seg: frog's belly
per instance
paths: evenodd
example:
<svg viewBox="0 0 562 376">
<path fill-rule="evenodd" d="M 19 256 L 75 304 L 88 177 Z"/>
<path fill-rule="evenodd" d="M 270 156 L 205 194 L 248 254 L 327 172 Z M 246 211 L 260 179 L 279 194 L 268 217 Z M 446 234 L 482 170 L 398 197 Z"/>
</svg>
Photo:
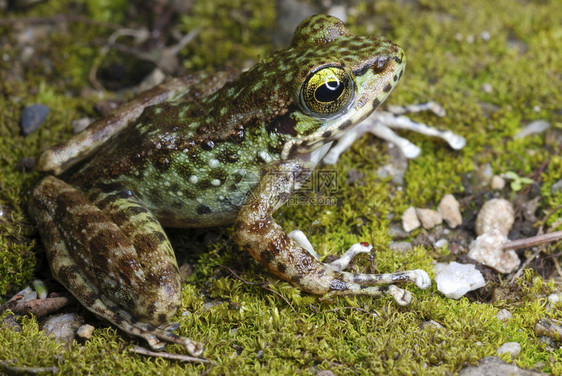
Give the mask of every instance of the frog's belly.
<svg viewBox="0 0 562 376">
<path fill-rule="evenodd" d="M 141 184 L 136 190 L 140 198 L 158 219 L 164 227 L 210 227 L 233 223 L 240 208 L 245 202 L 259 179 L 258 174 L 247 174 L 242 180 L 228 178 L 219 185 L 215 185 L 211 182 L 204 184 L 193 184 L 182 180 L 182 184 L 175 184 L 176 179 L 167 179 L 164 175 L 158 182 Z"/>
</svg>

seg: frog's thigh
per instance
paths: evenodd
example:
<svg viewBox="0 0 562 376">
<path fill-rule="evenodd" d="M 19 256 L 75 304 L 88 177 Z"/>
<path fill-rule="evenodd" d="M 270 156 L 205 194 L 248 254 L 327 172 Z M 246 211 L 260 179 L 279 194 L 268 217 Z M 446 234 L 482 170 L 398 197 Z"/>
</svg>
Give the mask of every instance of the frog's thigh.
<svg viewBox="0 0 562 376">
<path fill-rule="evenodd" d="M 54 276 L 87 308 L 124 329 L 123 321 L 142 321 L 157 325 L 168 321 L 176 311 L 180 301 L 180 287 L 175 258 L 169 258 L 171 247 L 162 232 L 155 233 L 156 226 L 152 225 L 142 228 L 134 228 L 131 224 L 136 222 L 153 220 L 144 207 L 137 205 L 127 192 L 99 192 L 97 196 L 106 200 L 99 203 L 110 209 L 106 214 L 79 191 L 57 178 L 50 176 L 43 179 L 33 192 L 30 202 L 30 213 L 38 223 Z M 134 213 L 129 221 L 121 223 L 115 220 L 123 210 Z M 121 201 L 131 199 L 130 204 L 126 205 Z M 155 256 L 146 250 L 151 246 Z M 156 266 L 149 264 L 157 258 Z"/>
</svg>

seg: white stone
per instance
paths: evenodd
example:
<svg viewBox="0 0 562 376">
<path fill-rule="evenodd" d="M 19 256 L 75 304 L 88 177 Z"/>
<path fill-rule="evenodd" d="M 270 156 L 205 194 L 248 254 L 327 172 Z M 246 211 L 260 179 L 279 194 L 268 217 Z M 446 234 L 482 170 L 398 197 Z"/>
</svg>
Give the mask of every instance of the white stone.
<svg viewBox="0 0 562 376">
<path fill-rule="evenodd" d="M 460 210 L 460 205 L 453 195 L 447 193 L 441 200 L 439 204 L 437 209 L 440 214 L 449 227 L 454 228 L 462 224 L 462 216 Z"/>
<path fill-rule="evenodd" d="M 94 326 L 88 324 L 84 324 L 79 327 L 76 333 L 79 337 L 86 339 L 88 339 L 92 337 L 94 329 L 95 329 Z"/>
<path fill-rule="evenodd" d="M 435 270 L 437 274 L 434 279 L 437 284 L 437 289 L 448 298 L 459 299 L 465 294 L 470 291 L 483 287 L 486 283 L 480 271 L 477 270 L 473 264 L 460 264 L 456 262 L 452 262 L 449 264 L 437 264 Z"/>
<path fill-rule="evenodd" d="M 491 188 L 494 190 L 500 190 L 504 188 L 505 186 L 505 181 L 501 176 L 495 175 L 494 175 L 491 180 Z"/>
<path fill-rule="evenodd" d="M 403 214 L 402 219 L 402 223 L 403 229 L 407 232 L 409 232 L 419 227 L 420 227 L 421 224 L 418 218 L 416 213 L 416 209 L 413 207 L 409 207 Z"/>
<path fill-rule="evenodd" d="M 421 208 L 417 208 L 416 213 L 423 227 L 428 230 L 442 223 L 443 220 L 441 214 L 435 210 Z"/>
<path fill-rule="evenodd" d="M 508 342 L 506 343 L 505 343 L 497 349 L 497 354 L 500 355 L 505 353 L 509 353 L 513 359 L 514 358 L 516 357 L 520 354 L 521 350 L 521 346 L 519 343 L 515 342 Z"/>
<path fill-rule="evenodd" d="M 510 320 L 513 316 L 511 312 L 506 309 L 503 309 L 499 311 L 498 312 L 496 315 L 497 319 L 502 321 L 506 321 Z"/>
<path fill-rule="evenodd" d="M 503 251 L 503 244 L 508 240 L 506 236 L 502 234 L 499 230 L 494 230 L 477 237 L 470 245 L 469 257 L 502 273 L 508 274 L 516 270 L 520 264 L 520 260 L 515 251 L 511 250 L 507 251 Z"/>
<path fill-rule="evenodd" d="M 507 236 L 514 222 L 514 210 L 512 204 L 508 201 L 504 199 L 492 199 L 483 205 L 476 219 L 476 231 L 477 235 L 481 235 L 490 232 L 497 229 L 501 235 Z"/>
</svg>

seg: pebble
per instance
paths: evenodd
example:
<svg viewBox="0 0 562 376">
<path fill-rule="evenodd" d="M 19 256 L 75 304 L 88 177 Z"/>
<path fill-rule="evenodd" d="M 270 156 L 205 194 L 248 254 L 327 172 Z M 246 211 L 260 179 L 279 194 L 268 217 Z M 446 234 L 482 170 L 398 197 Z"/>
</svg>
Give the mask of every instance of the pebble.
<svg viewBox="0 0 562 376">
<path fill-rule="evenodd" d="M 443 219 L 441 215 L 438 211 L 430 209 L 421 208 L 417 208 L 416 211 L 417 216 L 423 227 L 428 230 L 442 223 Z"/>
<path fill-rule="evenodd" d="M 88 324 L 84 324 L 79 327 L 76 333 L 80 338 L 88 339 L 92 337 L 94 329 L 95 329 L 94 326 Z"/>
<path fill-rule="evenodd" d="M 411 250 L 413 245 L 409 242 L 403 241 L 399 241 L 401 242 L 392 242 L 389 244 L 389 248 L 394 251 L 405 253 Z"/>
<path fill-rule="evenodd" d="M 482 207 L 476 219 L 476 231 L 477 235 L 480 235 L 496 230 L 501 234 L 507 237 L 508 234 L 514 222 L 514 210 L 512 204 L 508 201 L 504 199 L 493 199 L 486 202 Z"/>
<path fill-rule="evenodd" d="M 491 188 L 494 190 L 500 190 L 504 188 L 506 183 L 504 179 L 500 176 L 496 175 L 494 175 L 491 180 Z"/>
<path fill-rule="evenodd" d="M 480 360 L 478 366 L 467 366 L 458 373 L 459 376 L 480 376 L 499 375 L 522 376 L 534 376 L 545 375 L 542 373 L 528 370 L 516 367 L 518 366 L 508 364 L 500 358 L 489 356 L 491 357 L 486 357 Z"/>
<path fill-rule="evenodd" d="M 503 251 L 503 244 L 509 239 L 498 230 L 494 230 L 478 236 L 471 244 L 470 243 L 468 256 L 473 259 L 496 270 L 501 273 L 508 274 L 516 270 L 520 264 L 520 259 L 514 250 Z"/>
<path fill-rule="evenodd" d="M 498 312 L 496 315 L 497 319 L 501 321 L 506 321 L 510 320 L 513 316 L 511 312 L 506 309 L 503 309 L 499 311 Z"/>
<path fill-rule="evenodd" d="M 75 133 L 79 133 L 88 127 L 95 119 L 87 117 L 82 118 L 78 119 L 72 121 L 71 123 L 73 128 L 73 132 Z"/>
<path fill-rule="evenodd" d="M 550 318 L 540 319 L 535 325 L 534 330 L 536 336 L 546 336 L 551 338 L 558 342 L 562 341 L 562 326 L 559 325 Z"/>
<path fill-rule="evenodd" d="M 468 292 L 483 287 L 486 283 L 482 274 L 471 264 L 461 264 L 456 262 L 452 262 L 448 264 L 438 263 L 435 267 L 436 275 L 434 279 L 437 284 L 437 289 L 448 298 L 459 299 Z"/>
<path fill-rule="evenodd" d="M 435 241 L 433 245 L 435 249 L 438 249 L 446 247 L 449 243 L 447 239 L 443 238 L 439 239 L 440 240 Z"/>
<path fill-rule="evenodd" d="M 50 110 L 47 106 L 40 104 L 35 104 L 24 108 L 22 113 L 21 120 L 20 124 L 24 135 L 28 135 L 38 129 L 44 122 Z"/>
<path fill-rule="evenodd" d="M 78 329 L 82 324 L 83 319 L 77 315 L 73 313 L 67 314 L 62 314 L 49 317 L 43 324 L 42 328 L 47 335 L 54 337 L 61 342 L 65 343 L 70 344 L 74 338 L 75 334 Z"/>
<path fill-rule="evenodd" d="M 407 232 L 409 232 L 417 228 L 421 225 L 420 221 L 417 216 L 415 207 L 410 207 L 403 213 L 402 218 L 402 223 L 403 229 Z"/>
<path fill-rule="evenodd" d="M 462 224 L 462 216 L 460 210 L 460 205 L 453 195 L 447 193 L 441 200 L 439 204 L 437 209 L 440 214 L 442 218 L 447 224 L 451 228 L 455 228 Z"/>
<path fill-rule="evenodd" d="M 515 342 L 508 342 L 506 343 L 505 343 L 497 349 L 497 354 L 500 355 L 505 353 L 509 353 L 513 359 L 514 358 L 516 357 L 520 354 L 521 350 L 521 346 L 519 343 Z"/>
<path fill-rule="evenodd" d="M 557 192 L 562 190 L 562 179 L 558 181 L 551 186 L 551 193 L 553 194 L 557 193 Z"/>
</svg>

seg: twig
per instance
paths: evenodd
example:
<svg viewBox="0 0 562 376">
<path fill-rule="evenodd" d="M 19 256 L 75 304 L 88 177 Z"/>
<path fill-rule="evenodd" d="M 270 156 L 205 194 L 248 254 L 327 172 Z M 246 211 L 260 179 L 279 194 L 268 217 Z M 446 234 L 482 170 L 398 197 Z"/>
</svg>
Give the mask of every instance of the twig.
<svg viewBox="0 0 562 376">
<path fill-rule="evenodd" d="M 208 359 L 195 357 L 187 355 L 181 354 L 175 354 L 166 352 L 162 352 L 152 351 L 140 346 L 136 345 L 130 349 L 130 351 L 141 355 L 151 356 L 165 359 L 181 361 L 182 362 L 198 362 L 207 364 L 212 363 Z"/>
<path fill-rule="evenodd" d="M 9 309 L 15 314 L 20 315 L 24 315 L 30 313 L 38 317 L 43 316 L 56 311 L 72 302 L 71 298 L 64 296 L 55 297 L 43 299 L 37 299 L 26 301 L 21 301 L 16 297 L 4 304 L 0 305 L 0 312 Z"/>
<path fill-rule="evenodd" d="M 555 232 L 549 233 L 512 241 L 509 241 L 503 244 L 503 250 L 511 250 L 530 247 L 546 243 L 554 242 L 562 240 L 562 231 L 557 231 Z"/>
<path fill-rule="evenodd" d="M 43 374 L 47 373 L 52 374 L 56 374 L 60 371 L 56 366 L 48 367 L 21 367 L 11 366 L 7 363 L 11 363 L 14 361 L 12 360 L 8 361 L 0 361 L 0 370 L 4 372 L 8 375 L 28 375 Z"/>
</svg>

